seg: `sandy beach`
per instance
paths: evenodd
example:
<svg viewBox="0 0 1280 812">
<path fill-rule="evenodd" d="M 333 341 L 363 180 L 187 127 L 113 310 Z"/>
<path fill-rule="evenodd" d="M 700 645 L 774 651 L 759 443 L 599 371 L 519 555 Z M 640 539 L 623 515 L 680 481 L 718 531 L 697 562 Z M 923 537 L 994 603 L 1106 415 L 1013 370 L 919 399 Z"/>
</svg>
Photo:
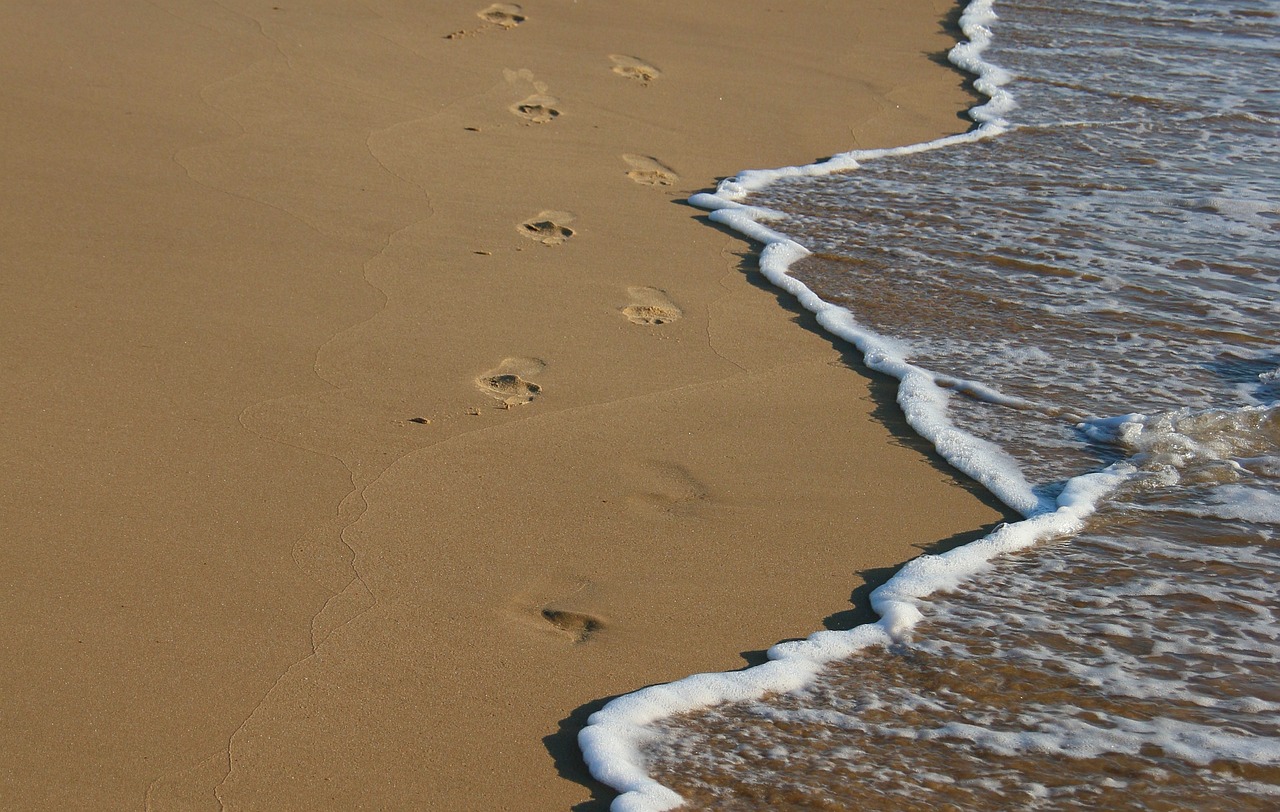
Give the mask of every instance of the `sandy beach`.
<svg viewBox="0 0 1280 812">
<path fill-rule="evenodd" d="M 890 385 L 860 371 L 853 349 L 835 343 L 753 272 L 752 245 L 710 223 L 684 199 L 741 169 L 805 163 L 843 150 L 914 143 L 965 129 L 963 75 L 942 63 L 955 3 L 529 0 L 520 4 L 156 0 L 152 2 L 9 4 L 0 9 L 0 128 L 6 177 L 0 199 L 6 526 L 0 808 L 198 810 L 596 810 L 613 796 L 587 777 L 573 739 L 588 714 L 609 697 L 700 671 L 743 668 L 774 642 L 857 619 L 863 584 L 931 546 L 1000 521 L 1002 512 L 928 453 L 897 418 Z"/>
</svg>

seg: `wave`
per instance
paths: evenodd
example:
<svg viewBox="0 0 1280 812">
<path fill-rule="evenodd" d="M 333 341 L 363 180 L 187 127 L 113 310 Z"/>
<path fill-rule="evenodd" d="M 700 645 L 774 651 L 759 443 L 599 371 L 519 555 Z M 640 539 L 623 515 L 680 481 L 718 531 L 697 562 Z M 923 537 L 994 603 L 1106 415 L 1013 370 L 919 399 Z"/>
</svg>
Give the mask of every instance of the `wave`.
<svg viewBox="0 0 1280 812">
<path fill-rule="evenodd" d="M 782 219 L 780 213 L 740 203 L 746 196 L 784 178 L 827 175 L 857 169 L 863 162 L 964 145 L 998 136 L 1012 128 L 1006 116 L 1017 104 L 1005 87 L 1012 77 L 1004 69 L 982 58 L 993 38 L 994 0 L 972 0 L 958 21 L 966 39 L 948 52 L 951 63 L 975 76 L 973 85 L 987 100 L 968 112 L 976 127 L 964 133 L 899 148 L 849 151 L 812 165 L 744 171 L 720 183 L 715 193 L 694 195 L 689 202 L 712 212 L 709 218 L 763 244 L 759 263 L 764 276 L 814 314 L 823 328 L 857 347 L 868 366 L 899 380 L 897 400 L 911 426 L 954 466 L 975 479 L 1027 519 L 1004 525 L 983 539 L 941 555 L 917 557 L 871 595 L 871 603 L 881 620 L 846 631 L 821 631 L 802 641 L 777 644 L 768 651 L 768 662 L 742 671 L 696 675 L 622 696 L 591 715 L 578 740 L 591 774 L 621 793 L 610 807 L 616 812 L 661 812 L 681 805 L 680 796 L 647 775 L 640 749 L 651 736 L 647 727 L 660 719 L 705 707 L 798 689 L 810 683 L 826 664 L 872 646 L 904 639 L 920 619 L 919 598 L 950 588 L 980 572 L 992 558 L 1075 532 L 1099 502 L 1133 473 L 1133 467 L 1123 463 L 1072 480 L 1054 500 L 1036 494 L 1013 459 L 998 446 L 960 429 L 946 417 L 949 392 L 958 389 L 998 404 L 1027 405 L 976 382 L 960 380 L 909 363 L 904 345 L 862 326 L 848 309 L 825 302 L 787 270 L 811 251 L 787 235 L 766 224 Z"/>
<path fill-rule="evenodd" d="M 814 313 L 822 328 L 858 347 L 869 367 L 898 379 L 897 400 L 912 428 L 954 466 L 1026 518 L 1001 526 L 981 540 L 938 556 L 922 556 L 908 564 L 870 597 L 879 621 L 849 631 L 821 631 L 806 640 L 774 646 L 767 663 L 735 673 L 701 674 L 618 698 L 593 715 L 578 738 L 593 775 L 621 792 L 614 810 L 670 810 L 682 802 L 674 792 L 646 772 L 643 751 L 668 717 L 721 704 L 792 693 L 816 683 L 832 663 L 873 646 L 907 643 L 926 612 L 963 619 L 983 615 L 983 607 L 929 607 L 926 597 L 954 589 L 979 573 L 996 569 L 995 559 L 1052 539 L 1074 538 L 1105 501 L 1114 515 L 1117 491 L 1127 510 L 1189 511 L 1206 517 L 1275 522 L 1277 495 L 1266 485 L 1230 484 L 1250 474 L 1270 480 L 1277 465 L 1280 410 L 1269 396 L 1276 389 L 1275 362 L 1181 352 L 1146 333 L 1159 334 L 1165 311 L 1152 304 L 1170 299 L 1171 290 L 1184 310 L 1171 311 L 1179 327 L 1266 345 L 1235 328 L 1240 314 L 1265 325 L 1272 290 L 1244 290 L 1235 279 L 1265 276 L 1261 255 L 1244 249 L 1235 263 L 1223 265 L 1222 251 L 1199 249 L 1170 264 L 1174 275 L 1151 273 L 1170 258 L 1153 258 L 1154 238 L 1131 221 L 1113 222 L 1140 213 L 1177 224 L 1176 230 L 1198 247 L 1197 239 L 1225 229 L 1265 229 L 1275 209 L 1267 194 L 1247 185 L 1235 195 L 1183 194 L 1186 184 L 1158 185 L 1168 199 L 1148 200 L 1136 185 L 1111 187 L 1096 172 L 1079 180 L 1075 197 L 1046 215 L 1052 220 L 1065 212 L 1085 212 L 1085 221 L 1065 224 L 1054 236 L 1036 235 L 1026 251 L 988 242 L 1005 235 L 998 224 L 984 221 L 973 235 L 946 231 L 936 249 L 963 262 L 979 255 L 989 265 L 1010 271 L 1019 304 L 1029 300 L 1024 277 L 1038 277 L 1054 305 L 1023 312 L 1030 321 L 1072 326 L 1088 322 L 1089 330 L 1053 333 L 1060 352 L 1074 354 L 1074 343 L 1106 333 L 1116 353 L 1114 374 L 1104 373 L 1092 361 L 1078 365 L 1076 382 L 1092 392 L 1118 393 L 1091 408 L 1146 409 L 1150 414 L 1122 414 L 1115 418 L 1084 413 L 1091 398 L 1061 398 L 1071 404 L 1038 402 L 1070 392 L 1061 386 L 1047 387 L 1034 370 L 1052 371 L 1050 354 L 1029 367 L 1024 356 L 1036 347 L 1011 348 L 992 336 L 1001 329 L 998 322 L 975 322 L 980 340 L 990 343 L 987 374 L 997 368 L 1027 370 L 1000 385 L 971 379 L 967 340 L 949 334 L 934 340 L 955 348 L 954 370 L 930 369 L 949 362 L 940 354 L 937 361 L 920 361 L 928 346 L 914 337 L 909 345 L 859 321 L 851 310 L 825 300 L 792 273 L 792 266 L 809 256 L 824 259 L 784 232 L 789 216 L 762 206 L 747 205 L 746 198 L 793 178 L 813 179 L 857 169 L 871 161 L 899 158 L 909 166 L 926 152 L 968 147 L 984 173 L 983 150 L 973 145 L 1019 130 L 1016 141 L 1002 141 L 1006 153 L 1013 145 L 1032 138 L 1029 150 L 1040 157 L 1038 129 L 1078 131 L 1081 126 L 1134 130 L 1139 145 L 1127 152 L 1098 137 L 1077 143 L 1064 163 L 1061 156 L 1048 159 L 1054 171 L 1071 180 L 1079 174 L 1078 156 L 1097 158 L 1103 150 L 1114 164 L 1136 154 L 1135 167 L 1161 162 L 1147 153 L 1155 144 L 1142 139 L 1154 127 L 1153 111 L 1179 118 L 1167 129 L 1181 137 L 1199 132 L 1181 126 L 1194 105 L 1185 109 L 1153 102 L 1149 109 L 1130 108 L 1133 123 L 1081 124 L 1112 113 L 1091 101 L 1107 96 L 1104 82 L 1096 88 L 1063 86 L 1047 109 L 1051 116 L 1084 114 L 1080 122 L 1039 122 L 1032 110 L 1018 117 L 1029 119 L 1024 126 L 1009 121 L 1018 103 L 1007 88 L 1013 77 L 985 54 L 993 41 L 993 0 L 973 0 L 959 19 L 966 40 L 951 50 L 950 61 L 975 76 L 974 86 L 987 100 L 969 112 L 976 126 L 966 133 L 900 148 L 847 152 L 819 164 L 744 172 L 722 182 L 713 194 L 701 194 L 690 199 L 711 212 L 711 219 L 765 245 L 759 258 L 763 275 Z M 1090 444 L 1088 454 L 1057 439 L 1038 449 L 1002 445 L 967 431 L 964 401 L 1001 406 L 1049 420 Z M 1137 270 L 1122 279 L 1128 300 L 1121 302 L 1107 285 L 1116 281 L 1092 276 L 1096 249 L 1073 242 L 1077 233 L 1102 229 Z M 1260 406 L 1218 408 L 1213 397 L 1192 396 L 1169 382 L 1200 366 L 1201 374 L 1223 375 Z M 1208 746 L 1191 745 L 1203 737 L 1191 729 L 1125 729 L 1141 749 L 1140 739 L 1176 756 L 1180 748 L 1209 759 L 1224 755 Z M 1044 751 L 1045 736 L 1083 748 L 1081 736 L 1095 736 L 1090 746 L 1111 753 L 1119 745 L 1091 721 L 1076 730 L 1032 725 L 1041 731 L 1040 741 L 1030 731 L 1004 737 Z M 1158 498 L 1151 506 L 1138 504 L 1133 494 L 1180 484 L 1200 495 L 1185 503 Z M 946 191 L 946 204 L 971 205 L 993 190 L 962 185 Z M 972 740 L 999 751 L 996 732 L 960 731 L 954 724 L 933 733 Z M 1123 43 L 1107 32 L 1082 43 L 1083 53 L 1124 51 Z M 1040 475 L 1057 470 L 1060 481 L 1050 485 L 1029 483 L 1022 466 L 1028 464 Z M 1043 200 L 1017 196 L 1007 207 L 1012 212 L 1044 209 Z M 1256 106 L 1243 91 L 1204 107 Z M 1125 395 L 1136 395 L 1139 379 L 1152 388 L 1142 404 L 1123 403 Z M 1007 597 L 1016 604 L 1024 598 L 1012 595 L 990 595 L 992 622 Z M 1046 180 L 1034 171 L 1019 175 L 1039 195 Z M 1277 752 L 1264 736 L 1240 751 Z M 1139 537 L 1100 542 L 1121 549 L 1140 543 Z M 1102 60 L 1085 59 L 1085 73 L 1109 69 Z M 1163 641 L 1167 630 L 1143 627 L 1144 638 Z M 1142 313 L 1142 326 L 1131 328 L 1127 307 Z M 955 284 L 951 274 L 939 270 L 935 286 Z M 1063 288 L 1058 281 L 1080 277 L 1086 287 Z M 1164 610 L 1144 604 L 1138 611 L 1156 617 Z M 1083 578 L 1110 553 L 1089 560 Z M 1053 239 L 1052 250 L 1039 250 L 1037 239 Z M 1088 458 L 1091 471 L 1077 476 L 1079 462 Z M 1041 26 L 1031 36 L 1062 36 Z M 974 297 L 1010 295 L 981 288 Z M 1045 591 L 1033 578 L 1027 596 Z M 1028 77 L 1028 88 L 1040 89 L 1047 83 Z M 874 226 L 862 241 L 878 244 Z M 1123 711 L 1112 719 L 1116 731 L 1123 727 Z M 1170 76 L 1185 76 L 1186 65 L 1176 65 Z M 1223 161 L 1220 168 L 1230 174 L 1237 161 Z M 944 646 L 932 636 L 916 645 Z M 1169 570 L 1171 583 L 1184 576 L 1177 568 Z M 1135 52 L 1137 61 L 1153 58 L 1149 51 Z M 1027 50 L 1058 50 L 1058 42 Z M 1126 378 L 1131 370 L 1143 368 L 1143 376 Z M 1178 558 L 1167 544 L 1161 556 Z M 1067 610 L 1062 623 L 1080 619 Z M 1113 205 L 1122 193 L 1130 206 Z M 918 252 L 913 243 L 899 252 Z M 965 311 L 965 300 L 950 309 Z"/>
</svg>

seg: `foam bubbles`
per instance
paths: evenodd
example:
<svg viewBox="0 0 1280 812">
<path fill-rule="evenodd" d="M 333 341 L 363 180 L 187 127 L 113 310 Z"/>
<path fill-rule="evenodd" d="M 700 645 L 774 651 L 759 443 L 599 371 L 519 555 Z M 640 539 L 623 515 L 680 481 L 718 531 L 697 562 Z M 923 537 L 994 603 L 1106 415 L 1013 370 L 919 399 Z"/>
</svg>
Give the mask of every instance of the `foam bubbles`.
<svg viewBox="0 0 1280 812">
<path fill-rule="evenodd" d="M 912 427 L 954 465 L 1027 517 L 965 547 L 916 559 L 870 597 L 880 622 L 774 646 L 765 665 L 727 675 L 701 675 L 615 700 L 594 716 L 580 738 L 593 773 L 622 792 L 615 809 L 667 809 L 685 792 L 721 809 L 777 808 L 835 797 L 848 807 L 858 793 L 979 808 L 1123 808 L 1130 797 L 1180 806 L 1274 797 L 1279 787 L 1274 663 L 1280 656 L 1280 610 L 1272 587 L 1280 509 L 1280 368 L 1274 338 L 1280 267 L 1273 237 L 1280 172 L 1257 170 L 1276 163 L 1274 94 L 1258 81 L 1275 39 L 1275 17 L 1222 13 L 1253 0 L 1119 4 L 1082 0 L 1068 9 L 1010 2 L 997 20 L 989 0 L 976 0 L 961 15 L 967 41 L 951 53 L 987 98 L 967 134 L 899 149 L 848 152 L 822 164 L 741 173 L 691 202 L 712 211 L 711 218 L 765 244 L 760 266 L 768 279 L 814 313 L 821 327 L 857 346 L 870 367 L 899 379 L 898 402 Z M 743 788 L 732 804 L 722 782 Z"/>
</svg>

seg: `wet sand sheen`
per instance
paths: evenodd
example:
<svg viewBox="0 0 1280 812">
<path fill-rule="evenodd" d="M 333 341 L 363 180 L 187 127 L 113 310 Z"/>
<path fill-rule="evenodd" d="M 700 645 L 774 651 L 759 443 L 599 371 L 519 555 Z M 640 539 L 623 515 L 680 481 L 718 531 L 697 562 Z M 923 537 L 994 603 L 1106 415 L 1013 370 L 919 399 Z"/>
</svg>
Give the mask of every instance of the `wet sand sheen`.
<svg viewBox="0 0 1280 812">
<path fill-rule="evenodd" d="M 244 2 L 207 6 L 167 0 L 105 9 L 4 8 L 5 150 L 14 169 L 0 208 L 6 265 L 5 443 L 12 463 L 4 620 L 12 635 L 0 806 L 24 808 L 277 809 L 564 809 L 597 796 L 573 750 L 573 733 L 593 702 L 646 684 L 743 664 L 740 655 L 813 630 L 825 615 L 845 610 L 859 571 L 898 563 L 928 543 L 993 521 L 998 515 L 874 420 L 880 404 L 844 353 L 783 307 L 740 260 L 746 244 L 704 224 L 678 200 L 741 167 L 791 164 L 850 147 L 914 143 L 963 127 L 961 76 L 923 57 L 952 44 L 938 22 L 952 7 L 940 1 L 906 13 L 889 2 L 859 4 L 833 20 L 824 4 L 797 1 L 783 11 L 664 2 L 476 4 L 333 3 L 321 11 Z M 770 42 L 769 61 L 741 44 Z"/>
</svg>

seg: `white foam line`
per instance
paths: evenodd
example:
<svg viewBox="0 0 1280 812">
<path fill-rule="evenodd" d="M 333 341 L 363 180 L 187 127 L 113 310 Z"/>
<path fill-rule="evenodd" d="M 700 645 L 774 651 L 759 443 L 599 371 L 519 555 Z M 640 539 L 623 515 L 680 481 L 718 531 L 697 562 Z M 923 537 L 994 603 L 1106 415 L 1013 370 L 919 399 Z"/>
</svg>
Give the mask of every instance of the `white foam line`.
<svg viewBox="0 0 1280 812">
<path fill-rule="evenodd" d="M 989 25 L 997 19 L 993 9 L 994 0 L 972 0 L 961 15 L 960 26 L 968 40 L 955 46 L 947 55 L 952 64 L 975 76 L 973 87 L 988 99 L 985 103 L 969 110 L 968 114 L 979 126 L 967 132 L 917 144 L 893 148 L 849 151 L 814 164 L 763 170 L 747 170 L 721 182 L 714 194 L 695 195 L 689 202 L 707 208 L 718 208 L 724 202 L 736 201 L 782 178 L 826 175 L 858 168 L 863 161 L 911 154 L 970 143 L 996 136 L 1013 128 L 1005 116 L 1016 107 L 1015 99 L 1003 88 L 1013 77 L 1004 69 L 983 60 L 981 56 L 993 40 Z"/>
<path fill-rule="evenodd" d="M 760 269 L 771 283 L 791 294 L 804 307 L 814 313 L 822 328 L 858 347 L 869 367 L 899 379 L 897 400 L 912 428 L 931 443 L 953 465 L 982 484 L 1003 501 L 1026 516 L 1049 508 L 1036 496 L 1014 459 L 998 446 L 959 429 L 946 418 L 947 402 L 958 379 L 937 374 L 909 362 L 906 345 L 861 326 L 849 310 L 822 300 L 804 284 L 787 273 L 790 265 L 810 252 L 794 240 L 754 220 L 751 208 L 709 194 L 692 202 L 713 209 L 709 218 L 764 244 L 760 257 Z M 988 393 L 993 402 L 1014 403 L 1018 401 L 971 383 L 970 387 Z"/>
<path fill-rule="evenodd" d="M 1078 532 L 1100 501 L 1137 470 L 1126 463 L 1118 463 L 1105 470 L 1071 479 L 1057 500 L 1055 508 L 1019 522 L 1002 525 L 983 539 L 938 555 L 924 555 L 908 563 L 895 576 L 871 594 L 871 604 L 881 620 L 846 631 L 821 631 L 802 641 L 779 643 L 768 651 L 769 662 L 740 672 L 697 674 L 672 683 L 651 687 L 615 699 L 590 717 L 578 740 L 593 776 L 621 792 L 611 805 L 612 812 L 660 812 L 681 806 L 681 796 L 650 777 L 645 770 L 642 747 L 651 738 L 650 725 L 673 715 L 724 703 L 759 699 L 767 694 L 794 691 L 809 685 L 828 662 L 848 657 L 869 646 L 906 640 L 921 617 L 920 600 L 936 592 L 952 589 L 983 571 L 997 557 Z"/>
<path fill-rule="evenodd" d="M 761 270 L 773 284 L 794 296 L 829 332 L 852 343 L 862 352 L 866 365 L 899 379 L 897 400 L 913 429 L 932 443 L 941 455 L 1028 519 L 1002 526 L 981 540 L 936 556 L 926 555 L 913 560 L 871 595 L 871 604 L 881 620 L 846 631 L 819 631 L 805 640 L 777 644 L 769 650 L 767 663 L 738 672 L 700 674 L 619 697 L 591 716 L 578 739 L 591 774 L 620 793 L 611 805 L 612 812 L 658 812 L 679 807 L 681 797 L 646 774 L 642 748 L 653 735 L 648 726 L 673 714 L 800 689 L 810 684 L 827 662 L 847 657 L 868 646 L 906 639 L 921 618 L 920 599 L 954 587 L 985 569 L 993 558 L 1075 532 L 1102 499 L 1135 471 L 1125 463 L 1071 480 L 1056 501 L 1044 501 L 1034 493 L 1013 458 L 997 446 L 959 429 L 946 418 L 948 392 L 960 382 L 995 403 L 1025 405 L 980 384 L 941 376 L 909 362 L 906 345 L 862 327 L 847 309 L 827 303 L 787 272 L 792 263 L 810 254 L 804 246 L 768 225 L 782 219 L 778 212 L 741 204 L 743 197 L 781 178 L 825 175 L 857 168 L 864 161 L 951 147 L 993 137 L 1012 128 L 1005 116 L 1016 104 L 1004 87 L 1011 75 L 980 57 L 992 40 L 993 0 L 971 0 L 959 22 L 968 41 L 955 46 L 949 56 L 952 63 L 976 76 L 974 87 L 989 100 L 968 113 L 979 126 L 967 133 L 894 149 L 852 151 L 812 165 L 743 172 L 720 183 L 715 194 L 697 194 L 689 202 L 711 211 L 710 218 L 764 244 L 760 259 Z"/>
</svg>

